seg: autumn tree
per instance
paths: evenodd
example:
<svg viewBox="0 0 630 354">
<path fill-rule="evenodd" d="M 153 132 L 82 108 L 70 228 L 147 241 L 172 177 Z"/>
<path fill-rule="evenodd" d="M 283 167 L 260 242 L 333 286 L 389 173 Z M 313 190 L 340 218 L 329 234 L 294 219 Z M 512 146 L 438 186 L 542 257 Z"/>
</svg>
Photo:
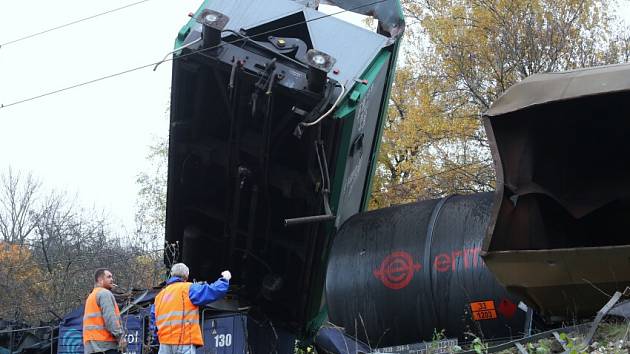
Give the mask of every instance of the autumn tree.
<svg viewBox="0 0 630 354">
<path fill-rule="evenodd" d="M 4 241 L 0 242 L 0 287 L 3 293 L 0 297 L 0 318 L 35 323 L 39 321 L 58 320 L 71 310 L 81 305 L 92 288 L 94 270 L 103 267 L 111 269 L 122 292 L 151 287 L 159 282 L 158 275 L 162 273 L 160 250 L 150 250 L 138 245 L 132 235 L 119 235 L 108 229 L 107 219 L 102 212 L 83 208 L 65 193 L 46 190 L 32 175 L 10 170 L 0 174 L 0 214 L 3 218 L 1 232 Z"/>
<path fill-rule="evenodd" d="M 158 139 L 153 145 L 149 146 L 149 152 L 146 158 L 151 167 L 150 171 L 143 171 L 139 173 L 136 182 L 139 189 L 138 192 L 135 218 L 136 226 L 135 236 L 137 241 L 141 242 L 145 251 L 157 250 L 162 249 L 165 243 L 166 205 L 167 179 L 168 145 L 168 139 Z M 151 280 L 156 284 L 166 276 L 166 269 L 164 265 L 164 250 L 147 254 L 137 259 L 138 266 L 145 270 L 142 274 L 146 277 L 145 281 Z"/>
<path fill-rule="evenodd" d="M 38 306 L 40 299 L 44 296 L 45 290 L 42 284 L 34 282 L 33 279 L 40 279 L 41 273 L 33 255 L 29 247 L 23 244 L 12 244 L 4 241 L 0 241 L 0 288 L 2 288 L 2 295 L 0 301 L 0 317 L 11 319 L 18 319 L 28 321 L 34 321 L 40 319 L 40 309 Z"/>
<path fill-rule="evenodd" d="M 150 166 L 149 171 L 142 171 L 138 173 L 136 181 L 138 188 L 136 212 L 135 216 L 136 230 L 136 237 L 153 249 L 162 247 L 164 244 L 166 217 L 167 176 L 168 170 L 168 136 L 154 137 L 154 143 L 148 147 L 148 152 L 146 159 Z M 164 122 L 168 123 L 170 115 L 170 101 L 165 103 L 164 117 Z"/>
<path fill-rule="evenodd" d="M 0 176 L 0 235 L 5 243 L 10 244 L 22 244 L 27 237 L 33 232 L 35 226 L 32 213 L 40 187 L 40 182 L 35 179 L 31 174 L 24 175 L 9 168 L 6 172 Z"/>
<path fill-rule="evenodd" d="M 480 116 L 508 87 L 530 75 L 541 72 L 568 70 L 588 66 L 628 61 L 628 33 L 618 29 L 607 0 L 404 0 L 408 24 L 403 55 L 390 98 L 390 106 L 373 188 L 371 207 L 376 208 L 420 199 L 440 197 L 452 193 L 468 193 L 491 190 L 494 185 L 493 166 Z"/>
<path fill-rule="evenodd" d="M 138 238 L 150 244 L 155 248 L 164 244 L 166 208 L 167 168 L 168 143 L 167 139 L 163 139 L 150 146 L 147 160 L 151 165 L 151 172 L 144 171 L 138 174 L 136 183 L 139 188 L 137 199 L 137 206 L 135 218 L 136 224 L 136 234 Z"/>
</svg>

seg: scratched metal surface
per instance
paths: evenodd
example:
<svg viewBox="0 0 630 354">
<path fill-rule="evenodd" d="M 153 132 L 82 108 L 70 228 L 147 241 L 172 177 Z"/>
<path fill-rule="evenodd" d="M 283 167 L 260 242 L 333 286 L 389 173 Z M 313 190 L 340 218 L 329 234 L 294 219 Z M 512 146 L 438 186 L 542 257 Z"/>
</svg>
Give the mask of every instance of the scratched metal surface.
<svg viewBox="0 0 630 354">
<path fill-rule="evenodd" d="M 382 209 L 354 216 L 345 223 L 335 237 L 328 268 L 326 290 L 330 319 L 335 324 L 346 327 L 346 331 L 357 334 L 361 339 L 382 346 L 403 344 L 432 339 L 434 329 L 446 329 L 446 336 L 463 338 L 463 333 L 468 330 L 483 335 L 487 338 L 507 337 L 518 334 L 524 327 L 524 312 L 516 308 L 518 301 L 502 288 L 485 266 L 479 255 L 492 204 L 492 192 L 466 196 L 456 196 L 443 200 L 432 200 Z"/>
</svg>

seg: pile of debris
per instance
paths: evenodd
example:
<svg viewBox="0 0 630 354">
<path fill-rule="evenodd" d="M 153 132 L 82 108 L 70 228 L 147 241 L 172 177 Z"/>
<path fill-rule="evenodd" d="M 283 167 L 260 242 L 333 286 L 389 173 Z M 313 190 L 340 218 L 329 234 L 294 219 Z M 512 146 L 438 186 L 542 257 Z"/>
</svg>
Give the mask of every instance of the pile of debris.
<svg viewBox="0 0 630 354">
<path fill-rule="evenodd" d="M 0 319 L 0 354 L 46 354 L 52 352 L 58 331 L 58 326 L 51 323 L 40 323 L 38 327 L 33 327 L 25 323 L 15 321 Z"/>
<path fill-rule="evenodd" d="M 459 353 L 466 354 L 502 353 L 524 354 L 535 353 L 539 354 L 552 353 L 576 353 L 602 354 L 606 353 L 625 354 L 630 353 L 630 299 L 617 303 L 623 295 L 630 296 L 630 290 L 626 289 L 624 293 L 618 292 L 613 295 L 608 303 L 599 311 L 593 321 L 568 327 L 559 328 L 497 345 L 490 345 L 478 339 L 470 343 L 466 350 Z"/>
</svg>

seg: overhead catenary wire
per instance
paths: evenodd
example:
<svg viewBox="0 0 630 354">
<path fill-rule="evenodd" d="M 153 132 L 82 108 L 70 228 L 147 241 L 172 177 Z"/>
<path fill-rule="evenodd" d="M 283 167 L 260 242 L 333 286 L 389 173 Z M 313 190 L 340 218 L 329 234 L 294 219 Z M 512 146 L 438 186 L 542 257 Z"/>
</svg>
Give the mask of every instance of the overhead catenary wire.
<svg viewBox="0 0 630 354">
<path fill-rule="evenodd" d="M 143 0 L 132 3 L 116 8 L 102 12 L 97 14 L 82 18 L 60 25 L 50 28 L 15 39 L 5 42 L 0 44 L 0 48 L 12 44 L 45 34 L 56 30 L 71 26 L 72 25 L 83 22 L 102 16 L 144 3 L 151 1 L 152 0 Z"/>
<path fill-rule="evenodd" d="M 224 45 L 253 40 L 250 36 L 244 36 L 228 42 L 223 42 L 217 45 L 193 51 L 189 53 L 167 59 L 154 62 L 139 66 L 122 71 L 72 85 L 26 98 L 6 104 L 0 104 L 0 109 L 2 109 L 21 104 L 45 97 L 88 85 L 108 79 L 127 74 L 163 63 L 164 62 L 178 60 L 194 55 L 222 47 Z M 378 0 L 376 1 L 333 13 L 291 24 L 275 28 L 256 34 L 256 37 L 265 35 L 277 31 L 294 27 L 344 13 L 353 11 L 365 7 L 381 3 L 389 0 Z"/>
</svg>

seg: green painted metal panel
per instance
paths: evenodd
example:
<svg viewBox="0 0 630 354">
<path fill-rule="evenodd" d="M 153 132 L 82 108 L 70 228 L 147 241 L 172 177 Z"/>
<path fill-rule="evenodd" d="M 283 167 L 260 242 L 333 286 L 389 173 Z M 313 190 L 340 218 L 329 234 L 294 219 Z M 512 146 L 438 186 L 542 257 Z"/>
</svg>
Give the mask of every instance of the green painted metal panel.
<svg viewBox="0 0 630 354">
<path fill-rule="evenodd" d="M 197 23 L 195 19 L 191 18 L 179 31 L 175 41 L 174 49 L 181 47 L 193 26 L 195 26 Z M 200 15 L 203 9 L 205 9 L 213 0 L 204 0 L 204 1 L 194 14 L 194 18 Z"/>
<path fill-rule="evenodd" d="M 386 85 L 386 91 L 383 97 L 381 109 L 379 116 L 380 121 L 377 126 L 377 131 L 375 135 L 375 139 L 371 156 L 370 166 L 368 168 L 369 173 L 366 180 L 364 197 L 362 202 L 361 211 L 367 210 L 372 190 L 372 182 L 374 174 L 375 173 L 381 146 L 384 124 L 388 113 L 389 99 L 391 95 L 391 90 L 395 77 L 395 71 L 400 43 L 400 40 L 394 44 L 394 48 L 390 59 L 390 63 L 388 75 L 388 81 Z"/>
</svg>

